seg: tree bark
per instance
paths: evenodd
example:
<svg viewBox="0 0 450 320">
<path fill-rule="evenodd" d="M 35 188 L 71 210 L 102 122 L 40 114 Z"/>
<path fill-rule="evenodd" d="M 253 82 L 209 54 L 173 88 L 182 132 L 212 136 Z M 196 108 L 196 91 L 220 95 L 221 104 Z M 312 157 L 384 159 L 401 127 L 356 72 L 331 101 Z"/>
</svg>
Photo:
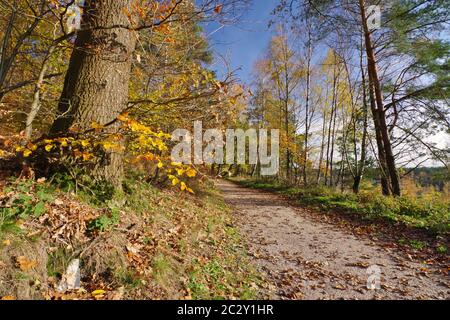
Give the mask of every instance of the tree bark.
<svg viewBox="0 0 450 320">
<path fill-rule="evenodd" d="M 58 115 L 51 128 L 50 133 L 53 137 L 65 132 L 70 128 L 74 127 L 81 131 L 90 129 L 93 122 L 103 125 L 111 122 L 119 116 L 127 107 L 132 56 L 135 49 L 136 36 L 131 29 L 131 21 L 128 13 L 133 11 L 132 4 L 135 0 L 88 0 L 86 2 L 81 27 L 77 37 L 71 58 L 58 108 Z M 120 184 L 123 172 L 123 155 L 118 153 L 107 153 L 94 170 L 93 175 L 97 178 L 109 181 L 117 185 Z M 112 132 L 118 129 L 116 124 L 107 129 Z"/>
<path fill-rule="evenodd" d="M 319 159 L 318 170 L 316 180 L 316 184 L 319 185 L 320 183 L 321 173 L 321 169 L 323 161 L 324 155 L 325 144 L 326 134 L 326 109 L 323 113 L 322 130 L 322 135 L 320 151 Z"/>
<path fill-rule="evenodd" d="M 379 130 L 383 142 L 384 152 L 391 187 L 393 195 L 397 196 L 401 195 L 400 181 L 396 166 L 395 159 L 390 139 L 389 132 L 386 122 L 381 86 L 379 79 L 374 51 L 372 45 L 371 34 L 368 28 L 364 0 L 359 0 L 360 9 L 363 28 L 367 55 L 368 64 L 369 82 L 371 82 L 374 90 L 375 100 L 377 109 Z"/>
<path fill-rule="evenodd" d="M 56 49 L 56 45 L 52 45 L 49 49 L 47 54 L 44 59 L 43 63 L 42 63 L 38 79 L 35 86 L 33 99 L 30 111 L 27 115 L 25 132 L 25 136 L 27 140 L 31 139 L 33 130 L 33 123 L 40 109 L 41 102 L 40 99 L 41 95 L 41 91 L 49 65 L 49 63 L 51 56 Z"/>
<path fill-rule="evenodd" d="M 388 196 L 392 193 L 391 192 L 389 178 L 387 174 L 387 170 L 386 159 L 384 151 L 384 146 L 379 127 L 379 118 L 378 113 L 376 108 L 376 104 L 373 89 L 373 85 L 372 87 L 371 82 L 369 79 L 369 93 L 370 105 L 374 124 L 375 130 L 375 136 L 377 145 L 379 165 L 380 169 L 380 176 L 382 191 L 383 195 Z"/>
<path fill-rule="evenodd" d="M 356 160 L 356 172 L 352 189 L 355 194 L 358 194 L 360 190 L 360 185 L 364 172 L 366 164 L 367 150 L 368 121 L 368 109 L 367 88 L 367 84 L 363 61 L 363 48 L 362 37 L 361 39 L 360 64 L 361 76 L 362 84 L 361 82 L 362 92 L 363 116 L 363 133 L 361 143 L 361 157 L 359 163 Z M 355 153 L 355 159 L 357 159 L 356 151 Z M 356 149 L 356 136 L 355 139 L 355 147 Z M 356 125 L 354 130 L 356 134 Z"/>
<path fill-rule="evenodd" d="M 305 119 L 305 143 L 304 147 L 303 168 L 303 183 L 305 186 L 308 184 L 307 177 L 307 166 L 308 156 L 309 134 L 309 125 L 310 127 L 309 118 L 309 113 L 310 95 L 311 73 L 312 46 L 311 28 L 308 24 L 308 45 L 307 68 L 307 76 L 306 91 L 305 114 L 306 114 Z"/>
<path fill-rule="evenodd" d="M 333 71 L 333 85 L 332 102 L 329 122 L 328 125 L 328 133 L 326 153 L 326 164 L 324 180 L 325 180 L 325 185 L 328 185 L 328 182 L 330 179 L 330 185 L 332 184 L 332 160 L 330 156 L 330 152 L 332 140 L 333 139 L 332 134 L 332 126 L 334 118 L 334 113 L 336 102 L 337 80 L 336 66 L 334 64 Z M 330 178 L 328 181 L 328 176 L 328 175 L 330 172 Z M 329 169 L 330 166 L 330 171 Z"/>
</svg>

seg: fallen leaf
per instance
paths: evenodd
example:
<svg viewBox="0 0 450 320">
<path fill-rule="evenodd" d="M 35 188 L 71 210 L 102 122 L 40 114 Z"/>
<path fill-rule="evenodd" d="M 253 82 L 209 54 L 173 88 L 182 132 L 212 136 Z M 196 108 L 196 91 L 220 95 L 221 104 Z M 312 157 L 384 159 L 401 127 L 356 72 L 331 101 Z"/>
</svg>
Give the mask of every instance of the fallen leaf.
<svg viewBox="0 0 450 320">
<path fill-rule="evenodd" d="M 333 286 L 335 287 L 333 288 L 341 290 L 345 290 L 348 289 L 344 286 L 340 284 L 337 284 Z"/>
<path fill-rule="evenodd" d="M 44 177 L 40 178 L 37 180 L 37 183 L 41 184 L 45 182 L 46 180 L 46 178 Z"/>
<path fill-rule="evenodd" d="M 28 271 L 36 267 L 37 265 L 37 261 L 35 260 L 30 260 L 28 259 L 24 256 L 20 256 L 16 258 L 16 266 L 20 268 L 23 271 Z"/>
<path fill-rule="evenodd" d="M 128 244 L 126 247 L 127 250 L 133 254 L 137 255 L 139 253 L 140 249 L 138 247 L 131 245 L 133 244 Z"/>
<path fill-rule="evenodd" d="M 96 296 L 103 295 L 107 292 L 105 290 L 97 289 L 99 290 L 94 290 L 92 293 L 91 292 L 92 296 Z"/>
</svg>

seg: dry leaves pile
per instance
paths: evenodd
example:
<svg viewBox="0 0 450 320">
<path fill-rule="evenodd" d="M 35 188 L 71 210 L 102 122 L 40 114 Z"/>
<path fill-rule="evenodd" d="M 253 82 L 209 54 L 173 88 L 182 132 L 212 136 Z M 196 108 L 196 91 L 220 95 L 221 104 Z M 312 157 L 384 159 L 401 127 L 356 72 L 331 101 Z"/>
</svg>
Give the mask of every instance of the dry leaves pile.
<svg viewBox="0 0 450 320">
<path fill-rule="evenodd" d="M 89 223 L 95 219 L 102 215 L 102 211 L 83 204 L 71 197 L 65 195 L 61 195 L 52 203 L 47 205 L 46 213 L 39 218 L 38 221 L 30 222 L 35 224 L 35 229 L 44 228 L 52 239 L 67 246 L 72 245 L 73 247 L 74 243 L 81 244 L 86 243 L 92 240 L 92 238 L 87 231 Z"/>
</svg>

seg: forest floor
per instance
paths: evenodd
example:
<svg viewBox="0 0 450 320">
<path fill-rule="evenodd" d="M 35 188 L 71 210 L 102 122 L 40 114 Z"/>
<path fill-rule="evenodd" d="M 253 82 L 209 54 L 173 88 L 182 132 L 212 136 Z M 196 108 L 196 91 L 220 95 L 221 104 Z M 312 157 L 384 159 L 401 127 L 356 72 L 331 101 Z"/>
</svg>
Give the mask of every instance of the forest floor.
<svg viewBox="0 0 450 320">
<path fill-rule="evenodd" d="M 245 239 L 249 254 L 254 263 L 267 279 L 267 283 L 262 290 L 267 298 L 282 299 L 450 299 L 449 265 L 446 259 L 438 261 L 431 256 L 427 258 L 422 254 L 403 249 L 393 241 L 381 240 L 382 236 L 377 233 L 369 235 L 357 225 L 346 223 L 341 219 L 336 219 L 312 209 L 289 204 L 287 199 L 272 193 L 243 187 L 229 181 L 221 180 L 215 183 L 222 192 L 226 202 L 234 208 L 236 226 Z M 377 280 L 377 268 L 380 272 L 380 289 L 367 289 L 368 278 Z"/>
</svg>

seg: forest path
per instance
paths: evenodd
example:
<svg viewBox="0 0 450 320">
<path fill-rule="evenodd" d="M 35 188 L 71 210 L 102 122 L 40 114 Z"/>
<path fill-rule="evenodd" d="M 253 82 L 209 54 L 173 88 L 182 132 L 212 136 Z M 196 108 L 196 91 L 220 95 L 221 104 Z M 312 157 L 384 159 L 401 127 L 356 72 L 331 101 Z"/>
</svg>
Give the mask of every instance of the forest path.
<svg viewBox="0 0 450 320">
<path fill-rule="evenodd" d="M 450 286 L 449 279 L 428 265 L 411 261 L 395 251 L 365 239 L 361 239 L 337 226 L 312 218 L 309 210 L 291 206 L 280 196 L 271 193 L 245 188 L 228 181 L 220 180 L 215 184 L 223 193 L 226 202 L 234 208 L 237 227 L 243 236 L 251 258 L 258 268 L 267 276 L 268 284 L 265 288 L 267 298 L 280 299 L 450 299 Z M 377 267 L 381 271 L 380 290 L 367 290 L 368 277 L 376 278 Z"/>
</svg>

